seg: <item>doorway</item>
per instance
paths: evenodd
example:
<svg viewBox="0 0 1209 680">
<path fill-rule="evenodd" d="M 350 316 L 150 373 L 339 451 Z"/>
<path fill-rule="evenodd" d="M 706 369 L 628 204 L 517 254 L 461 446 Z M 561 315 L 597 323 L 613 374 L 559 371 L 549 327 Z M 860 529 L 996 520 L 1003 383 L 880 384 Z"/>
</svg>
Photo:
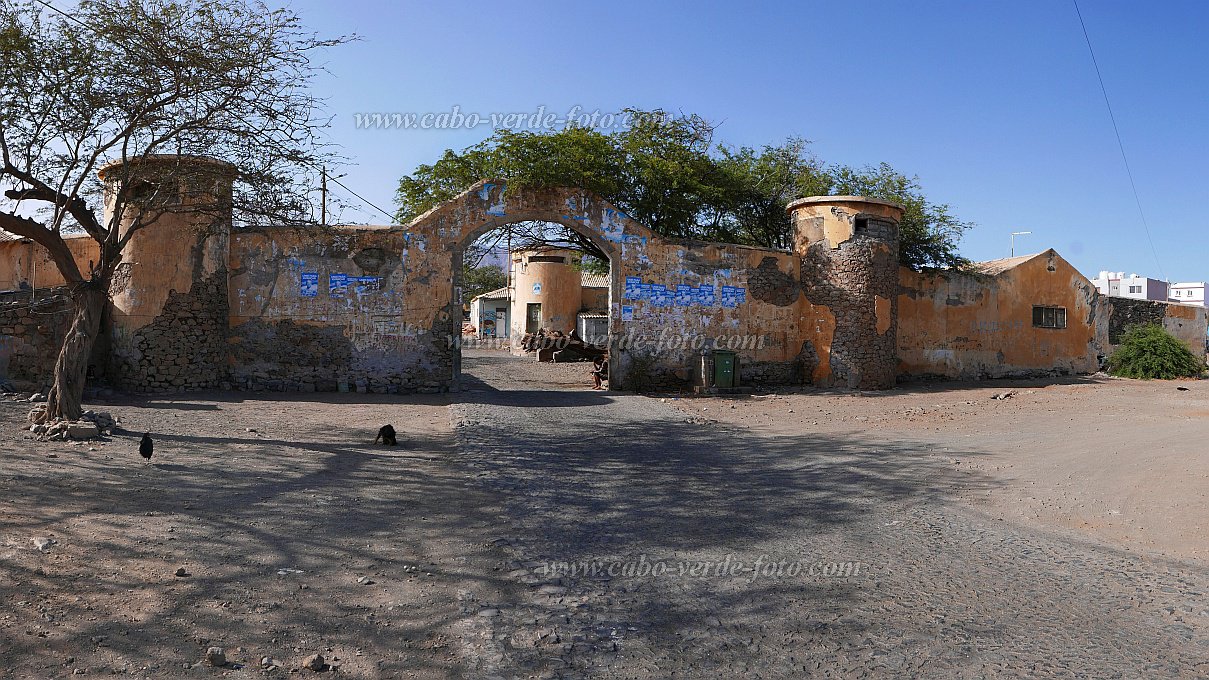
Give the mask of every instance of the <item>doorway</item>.
<svg viewBox="0 0 1209 680">
<path fill-rule="evenodd" d="M 526 320 L 525 333 L 537 334 L 541 327 L 541 303 L 528 303 L 526 309 Z"/>
</svg>

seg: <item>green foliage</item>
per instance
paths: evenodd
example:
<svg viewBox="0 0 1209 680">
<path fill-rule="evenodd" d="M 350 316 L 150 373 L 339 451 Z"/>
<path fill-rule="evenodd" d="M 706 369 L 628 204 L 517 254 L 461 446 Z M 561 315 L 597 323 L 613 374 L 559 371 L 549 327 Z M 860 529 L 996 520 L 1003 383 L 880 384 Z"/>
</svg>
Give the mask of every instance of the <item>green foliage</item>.
<svg viewBox="0 0 1209 680">
<path fill-rule="evenodd" d="M 598 257 L 584 252 L 577 260 L 572 263 L 573 268 L 583 273 L 601 275 L 608 275 L 610 272 L 610 265 L 607 259 L 602 259 Z"/>
<path fill-rule="evenodd" d="M 1206 369 L 1205 361 L 1197 357 L 1181 342 L 1158 324 L 1133 326 L 1125 334 L 1119 347 L 1108 359 L 1109 372 L 1116 376 L 1139 379 L 1171 379 L 1189 377 L 1200 377 Z"/>
<path fill-rule="evenodd" d="M 422 165 L 398 183 L 399 220 L 404 223 L 460 193 L 481 179 L 499 179 L 517 186 L 574 186 L 597 193 L 660 235 L 786 249 L 792 245 L 792 225 L 784 207 L 795 198 L 810 195 L 858 194 L 897 201 L 906 207 L 899 260 L 913 268 L 953 268 L 969 264 L 956 252 L 961 235 L 971 224 L 955 219 L 947 205 L 928 202 L 916 177 L 907 177 L 885 164 L 870 168 L 825 165 L 808 152 L 809 141 L 792 137 L 778 145 L 733 148 L 713 143 L 714 128 L 699 116 L 671 116 L 662 111 L 629 110 L 631 126 L 608 132 L 574 126 L 546 133 L 504 130 L 460 152 L 448 151 L 434 165 Z M 560 236 L 599 258 L 604 256 L 587 239 L 570 232 Z"/>
<path fill-rule="evenodd" d="M 503 270 L 493 265 L 483 265 L 475 267 L 465 266 L 463 269 L 462 284 L 464 300 L 468 301 L 484 293 L 501 288 L 507 285 L 507 276 Z"/>
<path fill-rule="evenodd" d="M 834 166 L 829 173 L 833 183 L 829 193 L 841 195 L 859 195 L 890 200 L 903 205 L 905 210 L 900 226 L 900 262 L 915 269 L 962 269 L 970 266 L 970 261 L 957 253 L 958 244 L 963 233 L 973 224 L 959 220 L 952 215 L 948 204 L 934 204 L 927 200 L 917 177 L 907 177 L 883 162 L 876 167 L 854 168 L 847 166 Z"/>
</svg>

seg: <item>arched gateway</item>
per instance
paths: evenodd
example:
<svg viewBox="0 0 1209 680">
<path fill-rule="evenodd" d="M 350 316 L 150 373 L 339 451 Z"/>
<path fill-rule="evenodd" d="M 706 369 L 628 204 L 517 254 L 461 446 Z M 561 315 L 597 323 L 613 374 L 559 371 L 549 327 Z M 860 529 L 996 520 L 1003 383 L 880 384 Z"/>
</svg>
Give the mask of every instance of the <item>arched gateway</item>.
<svg viewBox="0 0 1209 680">
<path fill-rule="evenodd" d="M 609 304 L 612 383 L 618 389 L 677 389 L 699 381 L 703 355 L 717 348 L 737 351 L 742 380 L 749 384 L 839 383 L 864 389 L 893 386 L 897 324 L 896 272 L 898 205 L 857 197 L 812 198 L 790 205 L 796 232 L 794 251 L 661 238 L 602 199 L 579 189 L 518 187 L 486 180 L 403 226 L 260 227 L 231 229 L 226 267 L 226 301 L 213 295 L 223 287 L 211 280 L 214 267 L 188 272 L 167 296 L 151 296 L 139 319 L 114 328 L 115 359 L 112 374 L 126 388 L 156 390 L 180 388 L 160 373 L 177 365 L 212 376 L 215 387 L 296 391 L 361 390 L 375 392 L 443 391 L 458 388 L 462 312 L 459 279 L 463 249 L 488 230 L 526 220 L 561 224 L 585 236 L 609 256 L 611 272 Z M 131 296 L 163 280 L 153 261 L 142 257 L 126 262 L 124 283 Z M 152 227 L 134 236 L 167 243 Z M 228 323 L 197 323 L 198 316 Z M 131 254 L 151 252 L 136 245 Z"/>
</svg>

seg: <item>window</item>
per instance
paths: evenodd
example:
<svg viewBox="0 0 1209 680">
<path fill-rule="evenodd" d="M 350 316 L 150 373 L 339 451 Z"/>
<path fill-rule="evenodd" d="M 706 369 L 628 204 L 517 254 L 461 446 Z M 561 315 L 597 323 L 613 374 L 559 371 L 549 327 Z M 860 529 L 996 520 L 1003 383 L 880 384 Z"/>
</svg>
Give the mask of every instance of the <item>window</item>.
<svg viewBox="0 0 1209 680">
<path fill-rule="evenodd" d="M 1033 327 L 1066 329 L 1066 309 L 1061 307 L 1033 306 Z"/>
<path fill-rule="evenodd" d="M 1142 291 L 1142 286 L 1131 286 L 1133 285 L 1129 286 L 1129 293 L 1141 293 Z"/>
<path fill-rule="evenodd" d="M 863 232 L 867 231 L 868 227 L 868 218 L 859 218 L 859 217 L 855 219 L 854 232 Z"/>
</svg>

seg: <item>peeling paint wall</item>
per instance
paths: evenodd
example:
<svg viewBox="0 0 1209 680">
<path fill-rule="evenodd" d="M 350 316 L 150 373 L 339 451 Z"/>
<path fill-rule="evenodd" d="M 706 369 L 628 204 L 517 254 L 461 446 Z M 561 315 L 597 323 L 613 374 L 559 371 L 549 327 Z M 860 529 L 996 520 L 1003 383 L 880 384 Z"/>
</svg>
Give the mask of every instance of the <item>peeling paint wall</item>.
<svg viewBox="0 0 1209 680">
<path fill-rule="evenodd" d="M 1192 306 L 1100 296 L 1093 284 L 1051 249 L 1004 270 L 984 275 L 946 273 L 924 274 L 904 268 L 900 270 L 898 357 L 900 375 L 907 377 L 937 377 L 967 379 L 1089 373 L 1097 371 L 1126 326 L 1141 322 L 1160 322 L 1200 356 L 1205 352 L 1206 309 Z M 1035 327 L 1033 323 L 1033 306 L 1065 308 L 1066 328 Z"/>
<path fill-rule="evenodd" d="M 830 344 L 832 321 L 800 294 L 798 257 L 791 253 L 733 245 L 677 241 L 660 238 L 603 200 L 573 189 L 511 189 L 499 182 L 485 182 L 405 226 L 408 237 L 403 297 L 429 300 L 431 304 L 403 310 L 407 323 L 439 339 L 453 334 L 460 315 L 451 269 L 462 249 L 486 231 L 516 221 L 544 221 L 562 224 L 592 239 L 609 256 L 611 272 L 610 315 L 614 353 L 611 361 L 612 385 L 621 388 L 675 387 L 693 383 L 701 352 L 721 342 L 723 348 L 738 350 L 743 374 L 754 380 L 803 382 Z M 451 353 L 440 342 L 426 345 L 439 355 Z"/>
<path fill-rule="evenodd" d="M 163 392 L 220 387 L 227 381 L 226 340 L 228 247 L 231 227 L 229 204 L 235 171 L 231 165 L 208 159 L 186 159 L 195 166 L 185 178 L 173 179 L 159 198 L 158 212 L 151 222 L 132 233 L 111 281 L 108 338 L 110 343 L 109 374 L 117 385 L 130 390 Z M 173 155 L 140 160 L 135 169 L 140 177 L 155 185 L 181 161 Z M 107 182 L 107 220 L 117 191 L 118 164 L 101 169 L 101 178 Z M 125 237 L 138 221 L 137 205 L 131 202 L 120 226 L 120 234 Z"/>
<path fill-rule="evenodd" d="M 801 280 L 807 299 L 828 310 L 834 325 L 828 353 L 816 368 L 813 382 L 865 389 L 888 389 L 896 384 L 897 310 L 898 227 L 903 208 L 892 203 L 860 197 L 805 197 L 788 205 L 795 227 L 795 250 L 801 254 Z"/>
<path fill-rule="evenodd" d="M 0 242 L 0 291 L 9 291 L 21 289 L 24 285 L 27 289 L 31 282 L 34 288 L 42 289 L 63 286 L 65 282 L 57 267 L 45 249 L 31 241 L 23 239 Z M 99 246 L 91 237 L 83 236 L 74 237 L 65 237 L 65 242 L 81 272 L 86 274 L 98 258 Z"/>
<path fill-rule="evenodd" d="M 1095 287 L 1052 249 L 1010 269 L 991 275 L 944 273 L 932 275 L 901 268 L 900 276 L 898 357 L 901 376 L 932 376 L 964 379 L 1027 376 L 1043 373 L 1071 374 L 1095 372 L 1099 367 L 1098 357 L 1104 354 L 1103 338 L 1099 338 Z M 1039 328 L 1033 326 L 1033 305 L 1060 307 L 1066 309 L 1066 328 Z"/>
<path fill-rule="evenodd" d="M 231 379 L 238 388 L 296 391 L 362 391 L 387 392 L 434 391 L 447 387 L 452 369 L 450 338 L 433 334 L 429 325 L 414 324 L 414 319 L 429 318 L 448 305 L 429 296 L 425 282 L 453 275 L 449 262 L 441 272 L 417 273 L 408 288 L 407 269 L 412 237 L 397 227 L 275 227 L 235 231 L 232 235 L 229 282 Z"/>
</svg>

